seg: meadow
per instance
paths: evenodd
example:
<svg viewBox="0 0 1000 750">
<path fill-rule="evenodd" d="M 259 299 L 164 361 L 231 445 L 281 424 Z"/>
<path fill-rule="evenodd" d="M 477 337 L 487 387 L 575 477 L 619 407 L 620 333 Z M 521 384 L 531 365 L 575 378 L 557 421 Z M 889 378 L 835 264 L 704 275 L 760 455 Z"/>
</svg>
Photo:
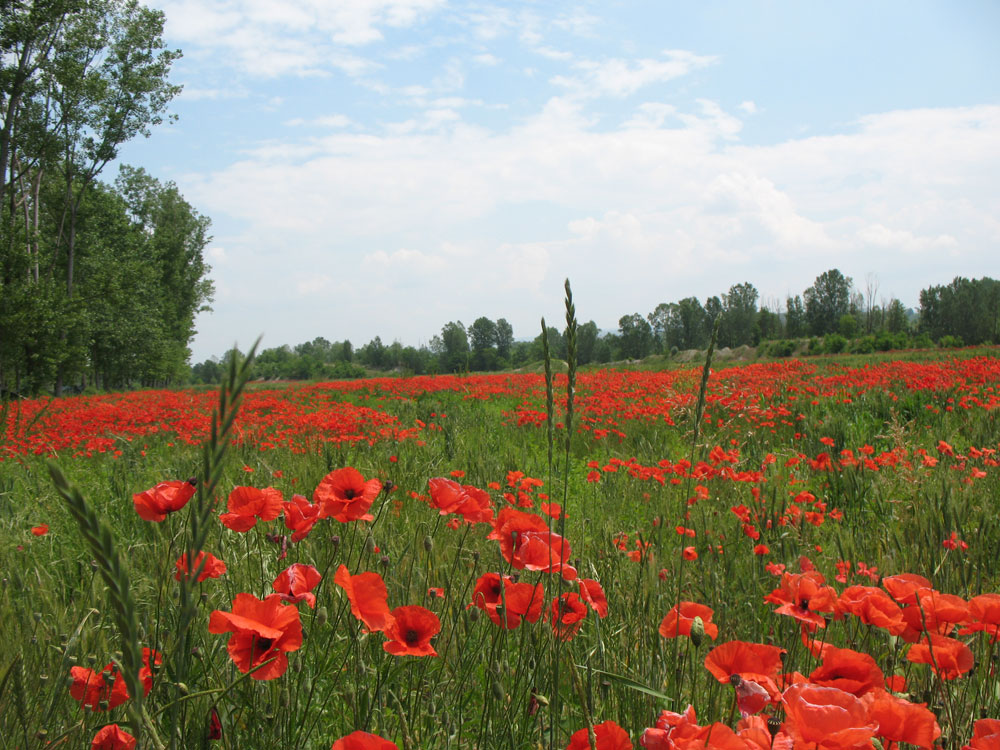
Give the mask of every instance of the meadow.
<svg viewBox="0 0 1000 750">
<path fill-rule="evenodd" d="M 150 391 L 5 404 L 0 452 L 0 748 L 541 748 L 770 750 L 780 748 L 1000 747 L 1000 566 L 999 356 L 995 349 L 866 361 L 833 357 L 673 370 L 621 370 L 371 379 L 300 385 L 247 382 L 250 370 L 233 367 L 221 391 Z"/>
</svg>

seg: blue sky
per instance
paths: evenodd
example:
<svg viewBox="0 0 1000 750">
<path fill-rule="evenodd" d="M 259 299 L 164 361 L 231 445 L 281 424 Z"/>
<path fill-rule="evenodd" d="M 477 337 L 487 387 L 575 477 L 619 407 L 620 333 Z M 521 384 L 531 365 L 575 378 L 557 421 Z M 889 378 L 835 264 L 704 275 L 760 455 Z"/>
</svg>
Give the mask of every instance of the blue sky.
<svg viewBox="0 0 1000 750">
<path fill-rule="evenodd" d="M 423 0 L 158 0 L 167 17 L 166 44 L 184 51 L 171 76 L 185 91 L 170 107 L 180 119 L 123 148 L 120 159 L 177 184 L 185 197 L 214 223 L 208 255 L 216 288 L 214 311 L 199 316 L 192 357 L 196 362 L 264 334 L 264 346 L 292 345 L 320 336 L 361 345 L 375 336 L 414 345 L 427 342 L 447 321 L 506 317 L 520 339 L 534 337 L 540 316 L 560 321 L 562 280 L 572 279 L 580 318 L 614 330 L 620 316 L 688 296 L 707 297 L 749 280 L 772 307 L 803 291 L 821 272 L 836 266 L 860 287 L 877 284 L 877 297 L 917 305 L 919 290 L 955 276 L 1000 275 L 1000 4 L 994 2 L 468 2 Z"/>
</svg>

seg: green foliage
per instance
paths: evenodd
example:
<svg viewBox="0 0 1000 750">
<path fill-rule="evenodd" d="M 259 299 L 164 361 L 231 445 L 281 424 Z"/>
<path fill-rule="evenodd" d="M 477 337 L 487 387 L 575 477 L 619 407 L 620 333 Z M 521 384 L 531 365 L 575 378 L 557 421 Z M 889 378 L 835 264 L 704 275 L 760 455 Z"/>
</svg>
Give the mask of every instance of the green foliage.
<svg viewBox="0 0 1000 750">
<path fill-rule="evenodd" d="M 849 277 L 845 277 L 838 269 L 831 269 L 818 276 L 813 285 L 804 291 L 805 317 L 812 335 L 822 335 L 835 332 L 842 316 L 848 315 L 850 308 L 852 281 Z"/>
</svg>

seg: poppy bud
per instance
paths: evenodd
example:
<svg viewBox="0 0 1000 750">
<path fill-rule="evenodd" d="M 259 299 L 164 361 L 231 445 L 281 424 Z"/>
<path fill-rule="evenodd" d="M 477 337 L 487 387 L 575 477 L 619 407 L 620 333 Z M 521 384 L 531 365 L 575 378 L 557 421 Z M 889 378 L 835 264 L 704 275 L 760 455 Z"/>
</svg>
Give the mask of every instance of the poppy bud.
<svg viewBox="0 0 1000 750">
<path fill-rule="evenodd" d="M 178 692 L 183 696 L 189 695 L 190 691 L 188 687 L 185 683 L 178 682 L 177 684 Z"/>
<path fill-rule="evenodd" d="M 197 478 L 192 476 L 186 480 L 188 484 L 189 484 L 194 487 L 198 486 L 197 485 Z"/>
<path fill-rule="evenodd" d="M 430 535 L 424 536 L 423 544 L 425 551 L 430 552 L 433 550 L 433 540 Z"/>
<path fill-rule="evenodd" d="M 338 548 L 341 541 L 340 535 L 334 535 L 330 537 L 330 542 L 334 549 L 334 552 Z"/>
<path fill-rule="evenodd" d="M 697 648 L 701 646 L 705 632 L 704 622 L 700 616 L 695 616 L 693 619 L 690 630 L 690 639 L 693 645 Z"/>
<path fill-rule="evenodd" d="M 386 480 L 383 486 L 385 492 L 388 493 L 394 489 L 395 485 L 391 480 Z"/>
<path fill-rule="evenodd" d="M 291 701 L 290 693 L 287 687 L 282 690 L 280 697 L 280 703 L 283 708 L 286 708 L 290 705 Z"/>
<path fill-rule="evenodd" d="M 370 534 L 366 539 L 365 545 L 366 549 L 369 554 L 374 554 L 376 545 L 373 538 Z"/>
<path fill-rule="evenodd" d="M 501 701 L 505 699 L 505 693 L 503 689 L 498 680 L 493 680 L 491 683 L 491 688 L 494 698 Z"/>
<path fill-rule="evenodd" d="M 33 615 L 35 622 L 39 622 L 41 621 L 43 616 L 41 612 L 35 612 Z"/>
<path fill-rule="evenodd" d="M 469 610 L 468 609 L 469 617 L 470 621 L 475 622 L 479 619 L 479 608 L 474 608 Z"/>
<path fill-rule="evenodd" d="M 321 606 L 317 612 L 315 619 L 316 625 L 321 627 L 327 623 L 328 619 L 328 612 L 326 606 Z"/>
<path fill-rule="evenodd" d="M 380 558 L 380 563 L 381 563 L 383 567 L 388 567 L 389 563 L 390 563 L 390 559 L 388 556 L 384 555 Z"/>
</svg>

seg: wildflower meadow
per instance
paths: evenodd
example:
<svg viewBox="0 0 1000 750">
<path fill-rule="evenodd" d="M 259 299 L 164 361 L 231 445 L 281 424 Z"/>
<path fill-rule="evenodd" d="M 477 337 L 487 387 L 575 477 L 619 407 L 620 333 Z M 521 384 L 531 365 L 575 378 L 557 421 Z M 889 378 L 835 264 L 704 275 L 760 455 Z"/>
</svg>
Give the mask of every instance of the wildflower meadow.
<svg viewBox="0 0 1000 750">
<path fill-rule="evenodd" d="M 711 351 L 690 369 L 576 369 L 573 352 L 576 317 L 567 297 L 568 363 L 546 358 L 544 372 L 387 378 L 293 385 L 252 381 L 252 356 L 232 365 L 221 388 L 11 401 L 3 405 L 0 438 L 0 748 L 510 749 L 787 750 L 910 747 L 1000 749 L 1000 505 L 1000 360 L 995 349 L 957 351 L 942 358 L 822 358 L 714 366 Z"/>
</svg>

